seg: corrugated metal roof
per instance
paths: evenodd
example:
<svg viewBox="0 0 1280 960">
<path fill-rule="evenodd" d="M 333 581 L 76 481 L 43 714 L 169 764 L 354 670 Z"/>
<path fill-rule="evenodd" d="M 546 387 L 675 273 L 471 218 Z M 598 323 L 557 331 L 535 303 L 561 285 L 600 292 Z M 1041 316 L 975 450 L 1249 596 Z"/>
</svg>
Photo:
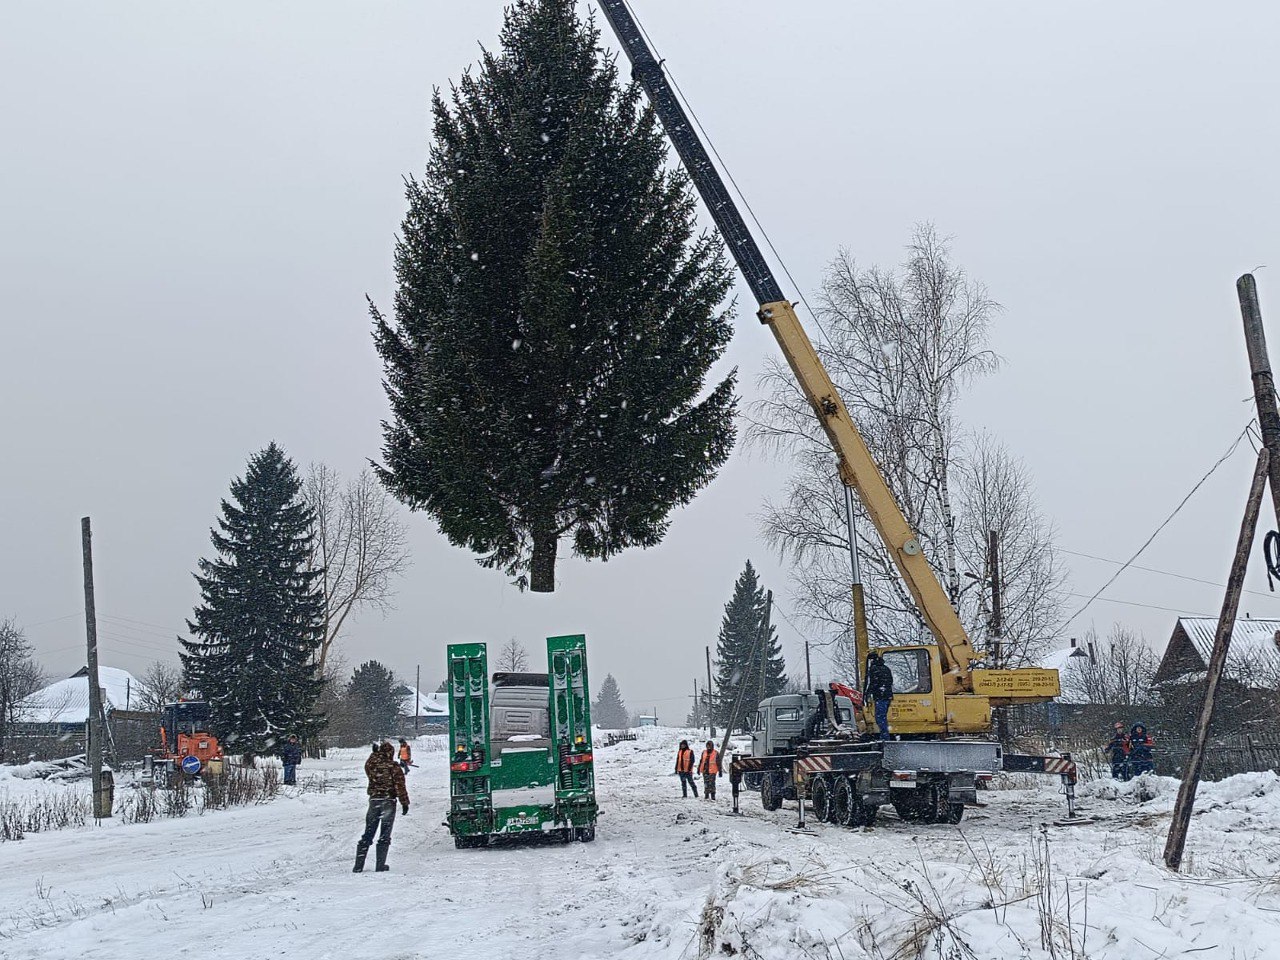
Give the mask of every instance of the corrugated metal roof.
<svg viewBox="0 0 1280 960">
<path fill-rule="evenodd" d="M 1228 656 L 1228 669 L 1233 669 L 1255 665 L 1260 662 L 1274 663 L 1280 660 L 1280 650 L 1276 643 L 1276 635 L 1280 628 L 1280 619 L 1237 619 L 1233 627 Z M 1197 618 L 1185 617 L 1178 620 L 1206 666 L 1211 654 L 1218 623 L 1218 618 Z"/>
<path fill-rule="evenodd" d="M 22 722 L 69 724 L 86 723 L 89 713 L 89 687 L 87 677 L 82 670 L 78 675 L 50 684 L 33 694 L 18 706 Z M 99 680 L 106 693 L 106 710 L 123 709 L 136 703 L 139 692 L 139 682 L 125 670 L 103 666 L 99 666 Z"/>
</svg>

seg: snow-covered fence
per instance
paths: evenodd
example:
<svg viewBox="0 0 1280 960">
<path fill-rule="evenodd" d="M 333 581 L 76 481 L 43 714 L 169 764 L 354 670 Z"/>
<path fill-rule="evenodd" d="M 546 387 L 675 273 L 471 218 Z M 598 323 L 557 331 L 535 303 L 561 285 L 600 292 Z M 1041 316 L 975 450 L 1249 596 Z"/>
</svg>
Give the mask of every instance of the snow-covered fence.
<svg viewBox="0 0 1280 960">
<path fill-rule="evenodd" d="M 1242 773 L 1270 771 L 1280 772 L 1280 735 L 1247 733 L 1210 737 L 1202 776 L 1203 780 L 1217 781 Z M 1070 752 L 1081 769 L 1082 779 L 1089 780 L 1097 776 L 1110 777 L 1110 760 L 1105 756 L 1097 737 L 1059 737 L 1046 744 L 1064 752 Z M 1151 732 L 1154 740 L 1153 755 L 1156 774 L 1180 778 L 1190 750 L 1190 738 L 1183 736 L 1166 736 L 1157 728 Z"/>
</svg>

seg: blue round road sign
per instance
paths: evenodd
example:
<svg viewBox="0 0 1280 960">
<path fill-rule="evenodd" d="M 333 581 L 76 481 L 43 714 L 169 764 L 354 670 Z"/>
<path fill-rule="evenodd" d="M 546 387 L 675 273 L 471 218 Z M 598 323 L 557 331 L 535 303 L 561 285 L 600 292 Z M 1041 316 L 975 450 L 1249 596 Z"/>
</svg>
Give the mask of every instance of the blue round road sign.
<svg viewBox="0 0 1280 960">
<path fill-rule="evenodd" d="M 181 765 L 182 771 L 189 775 L 195 775 L 199 773 L 201 769 L 201 762 L 198 757 L 192 756 L 187 756 L 182 759 Z"/>
</svg>

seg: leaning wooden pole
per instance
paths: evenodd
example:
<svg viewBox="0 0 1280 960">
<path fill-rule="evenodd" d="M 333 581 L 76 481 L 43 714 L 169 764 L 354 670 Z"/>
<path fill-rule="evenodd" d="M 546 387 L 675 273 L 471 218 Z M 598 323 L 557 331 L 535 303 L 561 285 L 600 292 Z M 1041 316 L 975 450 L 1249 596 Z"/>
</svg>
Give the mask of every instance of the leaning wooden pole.
<svg viewBox="0 0 1280 960">
<path fill-rule="evenodd" d="M 1280 409 L 1277 405 L 1276 385 L 1269 358 L 1255 279 L 1252 274 L 1245 274 L 1238 278 L 1236 286 L 1243 322 L 1258 420 L 1263 443 L 1270 455 L 1269 479 L 1273 505 L 1276 514 L 1277 528 L 1280 528 Z"/>
<path fill-rule="evenodd" d="M 1173 870 L 1179 869 L 1204 759 L 1217 691 L 1225 666 L 1250 552 L 1254 540 L 1259 513 L 1268 476 L 1270 457 L 1265 446 L 1260 450 L 1230 571 L 1207 671 L 1205 695 L 1193 733 L 1190 753 L 1175 806 L 1164 854 L 1166 865 Z"/>
</svg>

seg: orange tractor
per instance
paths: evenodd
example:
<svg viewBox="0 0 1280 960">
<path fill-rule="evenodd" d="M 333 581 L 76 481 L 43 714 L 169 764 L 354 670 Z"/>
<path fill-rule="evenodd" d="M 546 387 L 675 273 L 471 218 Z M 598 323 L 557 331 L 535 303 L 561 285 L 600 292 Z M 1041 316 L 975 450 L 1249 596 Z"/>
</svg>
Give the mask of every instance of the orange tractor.
<svg viewBox="0 0 1280 960">
<path fill-rule="evenodd" d="M 159 749 L 144 760 L 144 772 L 163 785 L 171 786 L 180 779 L 190 780 L 203 776 L 217 776 L 222 773 L 224 761 L 221 745 L 217 737 L 209 730 L 210 708 L 207 703 L 195 700 L 182 700 L 165 705 L 161 715 L 160 740 Z"/>
</svg>

